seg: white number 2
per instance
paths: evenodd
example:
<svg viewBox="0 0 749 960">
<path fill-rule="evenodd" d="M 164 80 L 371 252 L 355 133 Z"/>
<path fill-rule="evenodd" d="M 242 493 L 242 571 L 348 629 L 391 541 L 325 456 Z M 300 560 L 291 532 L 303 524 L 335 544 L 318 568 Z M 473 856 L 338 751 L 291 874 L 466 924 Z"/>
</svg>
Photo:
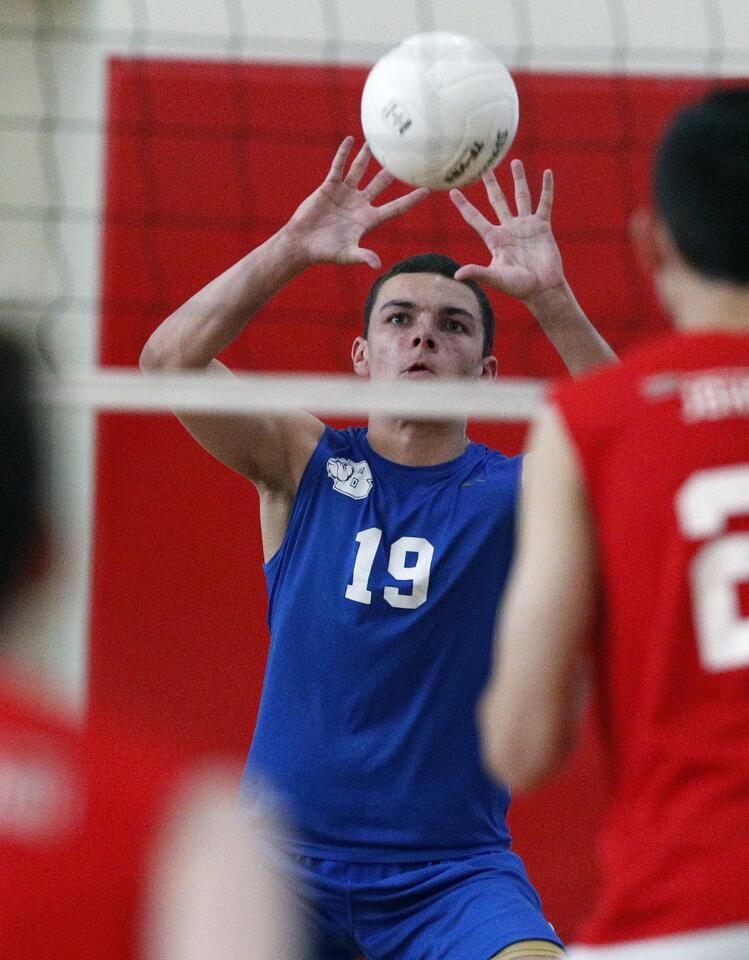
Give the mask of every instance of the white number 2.
<svg viewBox="0 0 749 960">
<path fill-rule="evenodd" d="M 396 579 L 410 581 L 412 585 L 410 592 L 402 592 L 399 587 L 386 586 L 383 592 L 385 601 L 394 608 L 414 609 L 426 602 L 434 547 L 423 537 L 405 537 L 400 538 L 391 545 L 387 572 Z M 356 540 L 359 545 L 354 565 L 352 582 L 346 586 L 345 598 L 364 604 L 371 604 L 372 594 L 368 587 L 369 578 L 383 532 L 378 528 L 370 528 L 357 533 Z M 415 562 L 407 564 L 408 554 L 415 555 Z"/>
<path fill-rule="evenodd" d="M 676 497 L 676 508 L 682 530 L 686 536 L 695 539 L 714 538 L 698 550 L 692 561 L 690 572 L 696 634 L 704 667 L 712 671 L 729 670 L 749 665 L 749 618 L 740 617 L 738 583 L 749 579 L 749 532 L 723 533 L 729 517 L 749 513 L 749 464 L 735 466 L 709 469 L 696 473 L 683 484 Z"/>
</svg>

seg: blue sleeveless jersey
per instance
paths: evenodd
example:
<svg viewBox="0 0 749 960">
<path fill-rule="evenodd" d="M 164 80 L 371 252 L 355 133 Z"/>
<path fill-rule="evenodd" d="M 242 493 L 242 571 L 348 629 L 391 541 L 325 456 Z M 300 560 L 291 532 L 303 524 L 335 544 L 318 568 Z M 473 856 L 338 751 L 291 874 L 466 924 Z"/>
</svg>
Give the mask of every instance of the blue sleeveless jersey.
<svg viewBox="0 0 749 960">
<path fill-rule="evenodd" d="M 433 467 L 409 467 L 386 460 L 370 448 L 365 428 L 326 429 L 301 479 L 283 545 L 266 566 L 271 640 L 262 699 L 244 781 L 265 780 L 290 817 L 300 851 L 312 857 L 358 861 L 418 861 L 510 847 L 505 818 L 510 795 L 487 778 L 480 761 L 475 715 L 476 703 L 490 672 L 495 615 L 511 562 L 521 457 L 509 459 L 482 445 L 471 444 L 459 458 Z"/>
</svg>

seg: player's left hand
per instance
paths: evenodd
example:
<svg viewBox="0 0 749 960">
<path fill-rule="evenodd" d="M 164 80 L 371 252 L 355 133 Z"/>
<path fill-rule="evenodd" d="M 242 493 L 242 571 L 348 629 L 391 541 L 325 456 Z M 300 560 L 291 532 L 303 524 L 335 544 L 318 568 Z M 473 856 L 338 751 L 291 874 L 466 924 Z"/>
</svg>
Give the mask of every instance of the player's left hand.
<svg viewBox="0 0 749 960">
<path fill-rule="evenodd" d="M 473 264 L 462 266 L 454 275 L 457 280 L 472 278 L 525 301 L 565 283 L 561 256 L 550 225 L 553 200 L 553 175 L 550 169 L 544 170 L 541 194 L 536 211 L 532 211 L 532 201 L 522 161 L 516 159 L 511 162 L 517 214 L 513 213 L 492 170 L 481 177 L 490 203 L 499 223 L 492 223 L 457 189 L 450 190 L 450 198 L 468 224 L 476 230 L 491 254 L 491 261 L 488 268 Z"/>
</svg>

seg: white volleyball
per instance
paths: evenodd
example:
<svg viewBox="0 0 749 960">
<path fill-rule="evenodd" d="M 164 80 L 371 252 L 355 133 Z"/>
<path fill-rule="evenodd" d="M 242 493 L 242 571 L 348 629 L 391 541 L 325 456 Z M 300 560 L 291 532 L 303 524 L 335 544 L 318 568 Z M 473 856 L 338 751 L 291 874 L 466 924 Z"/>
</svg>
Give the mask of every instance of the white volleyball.
<svg viewBox="0 0 749 960">
<path fill-rule="evenodd" d="M 374 64 L 365 82 L 361 104 L 361 119 L 364 135 L 376 160 L 399 179 L 410 184 L 444 190 L 468 184 L 499 163 L 511 146 L 518 127 L 519 107 L 515 84 L 506 67 L 488 47 L 463 35 L 445 32 L 430 32 L 410 37 L 388 52 Z"/>
</svg>

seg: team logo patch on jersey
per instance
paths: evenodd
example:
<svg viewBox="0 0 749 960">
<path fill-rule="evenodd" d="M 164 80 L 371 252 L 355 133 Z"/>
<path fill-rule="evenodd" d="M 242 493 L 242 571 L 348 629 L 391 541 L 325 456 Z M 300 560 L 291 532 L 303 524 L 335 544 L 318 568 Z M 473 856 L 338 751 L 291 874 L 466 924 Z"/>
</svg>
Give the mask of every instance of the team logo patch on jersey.
<svg viewBox="0 0 749 960">
<path fill-rule="evenodd" d="M 326 462 L 327 474 L 333 481 L 333 490 L 355 499 L 363 499 L 369 494 L 373 483 L 370 467 L 366 461 L 357 462 L 343 458 L 331 458 Z"/>
</svg>

